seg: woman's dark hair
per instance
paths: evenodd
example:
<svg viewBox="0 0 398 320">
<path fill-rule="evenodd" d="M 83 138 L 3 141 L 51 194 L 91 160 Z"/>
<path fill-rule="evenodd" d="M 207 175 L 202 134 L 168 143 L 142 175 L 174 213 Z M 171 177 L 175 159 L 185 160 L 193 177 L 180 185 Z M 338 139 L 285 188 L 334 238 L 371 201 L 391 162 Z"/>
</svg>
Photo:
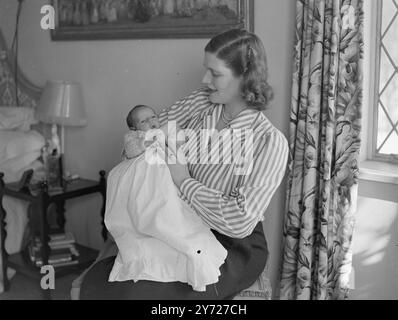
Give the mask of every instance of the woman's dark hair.
<svg viewBox="0 0 398 320">
<path fill-rule="evenodd" d="M 242 89 L 242 95 L 248 106 L 258 110 L 264 110 L 273 97 L 273 91 L 267 80 L 268 76 L 267 61 L 264 47 L 260 39 L 254 34 L 243 29 L 231 29 L 213 37 L 205 47 L 205 51 L 216 55 L 217 58 L 220 59 L 231 69 L 235 76 L 243 76 Z"/>
</svg>

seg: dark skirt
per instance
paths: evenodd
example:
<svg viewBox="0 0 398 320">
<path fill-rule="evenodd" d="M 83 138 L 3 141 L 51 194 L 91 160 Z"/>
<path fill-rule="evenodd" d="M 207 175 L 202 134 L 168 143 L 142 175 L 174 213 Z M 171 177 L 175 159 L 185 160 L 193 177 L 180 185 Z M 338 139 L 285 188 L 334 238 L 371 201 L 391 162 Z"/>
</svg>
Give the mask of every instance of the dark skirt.
<svg viewBox="0 0 398 320">
<path fill-rule="evenodd" d="M 220 268 L 221 274 L 218 282 L 212 285 L 208 285 L 205 292 L 201 292 L 193 291 L 191 286 L 185 283 L 177 282 L 158 282 L 143 280 L 135 282 L 131 281 L 117 282 L 108 282 L 108 278 L 114 263 L 115 256 L 107 258 L 96 263 L 88 272 L 84 277 L 80 292 L 80 299 L 99 300 L 184 300 L 208 300 L 231 299 L 241 291 L 251 286 L 260 275 L 265 267 L 268 256 L 267 244 L 264 235 L 262 223 L 258 223 L 251 235 L 242 239 L 237 239 L 231 238 L 213 231 L 218 240 L 225 248 L 228 252 L 225 262 Z"/>
</svg>

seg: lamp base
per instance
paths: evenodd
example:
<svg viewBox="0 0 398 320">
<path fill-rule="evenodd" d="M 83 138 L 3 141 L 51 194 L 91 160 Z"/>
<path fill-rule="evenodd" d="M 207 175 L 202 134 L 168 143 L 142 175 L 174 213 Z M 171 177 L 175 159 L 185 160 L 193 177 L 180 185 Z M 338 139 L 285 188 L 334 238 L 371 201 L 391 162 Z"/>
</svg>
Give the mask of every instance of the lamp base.
<svg viewBox="0 0 398 320">
<path fill-rule="evenodd" d="M 59 155 L 63 153 L 63 145 L 61 145 L 60 138 L 59 139 L 57 124 L 52 124 L 51 131 L 51 147 L 50 154 L 54 154 Z M 61 127 L 61 134 L 63 137 L 63 127 Z"/>
</svg>

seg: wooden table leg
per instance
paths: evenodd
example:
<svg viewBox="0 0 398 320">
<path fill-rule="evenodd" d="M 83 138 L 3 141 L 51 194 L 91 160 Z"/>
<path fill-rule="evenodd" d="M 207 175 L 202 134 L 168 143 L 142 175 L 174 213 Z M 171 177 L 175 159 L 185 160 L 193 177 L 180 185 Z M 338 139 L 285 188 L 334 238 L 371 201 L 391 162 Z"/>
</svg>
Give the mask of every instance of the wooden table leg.
<svg viewBox="0 0 398 320">
<path fill-rule="evenodd" d="M 38 209 L 40 213 L 40 232 L 41 236 L 40 238 L 42 246 L 41 245 L 41 250 L 42 266 L 48 265 L 48 261 L 50 254 L 50 248 L 48 243 L 49 241 L 49 226 L 47 218 L 47 213 L 49 205 L 49 201 L 48 188 L 45 181 L 42 186 L 38 202 Z M 46 289 L 42 288 L 40 282 L 40 286 L 42 291 L 42 295 L 43 299 L 47 300 L 51 300 L 51 296 L 50 289 Z"/>
<path fill-rule="evenodd" d="M 43 300 L 52 300 L 50 289 L 46 289 L 48 290 L 41 289 L 41 295 Z"/>
<path fill-rule="evenodd" d="M 59 227 L 61 233 L 65 232 L 65 225 L 66 221 L 65 216 L 65 200 L 59 200 L 61 201 L 57 201 L 56 204 L 57 220 L 56 220 Z"/>
<path fill-rule="evenodd" d="M 100 180 L 101 194 L 103 198 L 103 203 L 101 211 L 101 215 L 102 221 L 101 219 L 102 227 L 102 236 L 105 242 L 107 239 L 108 232 L 104 221 L 105 212 L 106 204 L 106 181 L 105 176 L 106 172 L 103 170 L 102 170 L 99 172 L 100 176 Z"/>
<path fill-rule="evenodd" d="M 2 267 L 3 281 L 4 291 L 8 291 L 10 286 L 10 285 L 7 274 L 7 265 L 8 254 L 5 247 L 5 243 L 7 235 L 5 218 L 6 220 L 6 212 L 2 205 L 4 189 L 4 183 L 3 179 L 4 175 L 1 171 L 0 174 L 0 227 L 1 239 L 0 238 L 1 245 L 1 251 Z"/>
</svg>

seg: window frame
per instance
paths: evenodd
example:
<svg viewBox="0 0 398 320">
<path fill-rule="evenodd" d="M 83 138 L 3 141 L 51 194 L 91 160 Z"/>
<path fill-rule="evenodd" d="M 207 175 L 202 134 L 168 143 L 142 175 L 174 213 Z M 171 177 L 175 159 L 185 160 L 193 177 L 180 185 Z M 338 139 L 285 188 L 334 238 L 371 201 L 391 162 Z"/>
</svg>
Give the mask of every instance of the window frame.
<svg viewBox="0 0 398 320">
<path fill-rule="evenodd" d="M 370 54 L 375 57 L 372 64 L 370 68 L 371 72 L 375 76 L 369 79 L 371 88 L 373 88 L 370 93 L 369 101 L 371 110 L 369 110 L 369 114 L 373 114 L 372 121 L 370 125 L 370 147 L 368 156 L 369 160 L 381 161 L 391 163 L 398 163 L 398 154 L 392 154 L 388 155 L 377 152 L 377 146 L 379 107 L 380 74 L 381 54 L 382 47 L 381 43 L 382 33 L 382 0 L 374 1 L 376 7 L 370 12 L 373 12 L 370 20 L 373 37 L 370 38 L 375 40 L 370 45 Z M 394 127 L 398 130 L 398 126 Z"/>
</svg>

